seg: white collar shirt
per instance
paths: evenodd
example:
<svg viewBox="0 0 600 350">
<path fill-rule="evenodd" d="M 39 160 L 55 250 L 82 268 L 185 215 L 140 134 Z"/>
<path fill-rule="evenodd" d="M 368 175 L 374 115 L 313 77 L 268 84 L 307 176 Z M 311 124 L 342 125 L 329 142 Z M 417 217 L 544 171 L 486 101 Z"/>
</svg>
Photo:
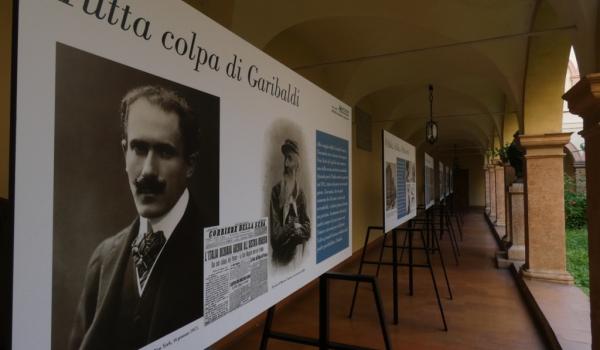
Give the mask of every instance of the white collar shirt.
<svg viewBox="0 0 600 350">
<path fill-rule="evenodd" d="M 151 225 L 153 232 L 162 231 L 165 237 L 165 242 L 151 268 L 148 275 L 147 280 L 149 280 L 154 268 L 162 253 L 169 239 L 172 235 L 176 227 L 182 218 L 189 202 L 189 193 L 186 188 L 183 193 L 173 207 L 164 215 L 160 217 L 150 219 L 140 216 L 138 234 L 135 240 L 136 243 L 140 241 L 148 230 L 148 224 Z M 139 295 L 141 296 L 147 283 L 142 287 L 140 283 L 140 279 L 138 275 L 137 269 L 135 269 L 136 278 Z"/>
</svg>

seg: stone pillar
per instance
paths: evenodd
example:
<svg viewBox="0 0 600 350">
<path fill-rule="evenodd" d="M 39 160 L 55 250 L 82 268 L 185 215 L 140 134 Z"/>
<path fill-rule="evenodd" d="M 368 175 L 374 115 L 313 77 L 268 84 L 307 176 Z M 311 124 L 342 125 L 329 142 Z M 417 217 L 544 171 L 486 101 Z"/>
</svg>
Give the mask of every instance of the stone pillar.
<svg viewBox="0 0 600 350">
<path fill-rule="evenodd" d="M 592 349 L 600 349 L 600 73 L 594 73 L 584 77 L 562 97 L 568 102 L 570 112 L 582 117 L 584 121 L 584 130 L 580 133 L 585 139 L 586 165 L 586 175 L 588 222 L 589 263 L 590 281 L 590 298 L 592 341 Z"/>
<path fill-rule="evenodd" d="M 512 243 L 511 210 L 510 196 L 509 189 L 511 184 L 515 181 L 516 177 L 514 168 L 508 164 L 504 164 L 505 198 L 505 223 L 506 221 L 505 230 L 505 236 L 502 238 L 505 243 Z"/>
<path fill-rule="evenodd" d="M 487 165 L 485 167 L 484 165 L 485 183 L 485 212 L 489 217 L 490 211 L 490 182 L 489 169 Z"/>
<path fill-rule="evenodd" d="M 513 183 L 509 188 L 508 197 L 510 212 L 510 221 L 508 221 L 507 228 L 510 227 L 512 246 L 508 250 L 508 260 L 525 261 L 525 219 L 524 196 L 524 183 Z"/>
<path fill-rule="evenodd" d="M 496 189 L 495 170 L 494 165 L 490 165 L 489 164 L 488 169 L 490 180 L 490 212 L 489 217 L 493 224 L 494 223 L 496 222 Z"/>
<path fill-rule="evenodd" d="M 563 148 L 569 141 L 570 133 L 556 133 L 540 135 L 524 135 L 520 137 L 521 145 L 526 149 L 525 162 L 525 226 L 526 262 L 521 271 L 524 277 L 569 284 L 573 283 L 573 278 L 566 270 L 566 249 L 564 199 L 564 174 L 563 163 L 564 153 Z"/>
<path fill-rule="evenodd" d="M 494 168 L 496 185 L 495 183 L 496 201 L 496 226 L 505 227 L 505 180 L 504 165 L 496 165 Z"/>
</svg>

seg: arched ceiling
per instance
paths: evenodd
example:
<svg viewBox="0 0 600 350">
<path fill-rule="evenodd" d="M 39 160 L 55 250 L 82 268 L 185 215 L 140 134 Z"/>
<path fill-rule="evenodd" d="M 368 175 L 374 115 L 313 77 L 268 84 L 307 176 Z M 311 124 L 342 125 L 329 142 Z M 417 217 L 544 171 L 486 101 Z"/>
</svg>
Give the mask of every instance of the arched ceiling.
<svg viewBox="0 0 600 350">
<path fill-rule="evenodd" d="M 425 119 L 429 114 L 427 86 L 430 82 L 435 87 L 434 117 L 440 124 L 440 145 L 433 150 L 450 146 L 484 148 L 492 144 L 494 136 L 502 135 L 504 115 L 513 113 L 522 119 L 528 45 L 531 35 L 542 35 L 557 31 L 573 32 L 573 38 L 578 56 L 585 56 L 585 62 L 595 62 L 593 37 L 588 32 L 595 30 L 596 0 L 425 0 L 421 1 L 393 0 L 360 1 L 356 0 L 314 0 L 292 1 L 270 0 L 187 0 L 194 5 L 248 41 L 352 106 L 366 106 L 375 123 L 383 123 L 400 135 L 422 146 Z M 546 1 L 561 17 L 547 28 L 538 28 L 531 25 L 541 1 Z"/>
</svg>

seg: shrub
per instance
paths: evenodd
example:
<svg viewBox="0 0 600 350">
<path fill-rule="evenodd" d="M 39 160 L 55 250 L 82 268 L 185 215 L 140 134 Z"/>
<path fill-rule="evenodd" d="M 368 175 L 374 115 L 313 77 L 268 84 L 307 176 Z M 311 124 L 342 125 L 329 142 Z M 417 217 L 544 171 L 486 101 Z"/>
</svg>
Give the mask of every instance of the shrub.
<svg viewBox="0 0 600 350">
<path fill-rule="evenodd" d="M 577 193 L 575 182 L 569 175 L 565 175 L 564 180 L 564 192 L 565 212 L 566 228 L 581 228 L 587 225 L 587 218 L 586 214 L 587 204 L 586 194 L 582 193 Z"/>
<path fill-rule="evenodd" d="M 585 293 L 589 295 L 589 269 L 588 246 L 588 233 L 586 228 L 579 229 L 567 229 L 566 234 L 567 258 L 567 269 L 575 279 L 575 284 L 582 289 Z"/>
</svg>

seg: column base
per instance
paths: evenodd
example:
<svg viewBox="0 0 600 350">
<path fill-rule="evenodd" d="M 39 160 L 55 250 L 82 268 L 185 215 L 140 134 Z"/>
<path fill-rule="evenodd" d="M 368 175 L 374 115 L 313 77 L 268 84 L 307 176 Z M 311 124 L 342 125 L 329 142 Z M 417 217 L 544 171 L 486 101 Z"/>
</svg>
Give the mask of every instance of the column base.
<svg viewBox="0 0 600 350">
<path fill-rule="evenodd" d="M 521 275 L 525 278 L 555 283 L 566 284 L 570 285 L 574 283 L 574 279 L 568 272 L 564 271 L 539 271 L 528 269 L 523 266 L 520 271 Z"/>
<path fill-rule="evenodd" d="M 508 258 L 509 260 L 513 260 L 524 261 L 526 257 L 525 252 L 525 246 L 523 245 L 515 245 L 513 244 L 508 250 Z"/>
</svg>

